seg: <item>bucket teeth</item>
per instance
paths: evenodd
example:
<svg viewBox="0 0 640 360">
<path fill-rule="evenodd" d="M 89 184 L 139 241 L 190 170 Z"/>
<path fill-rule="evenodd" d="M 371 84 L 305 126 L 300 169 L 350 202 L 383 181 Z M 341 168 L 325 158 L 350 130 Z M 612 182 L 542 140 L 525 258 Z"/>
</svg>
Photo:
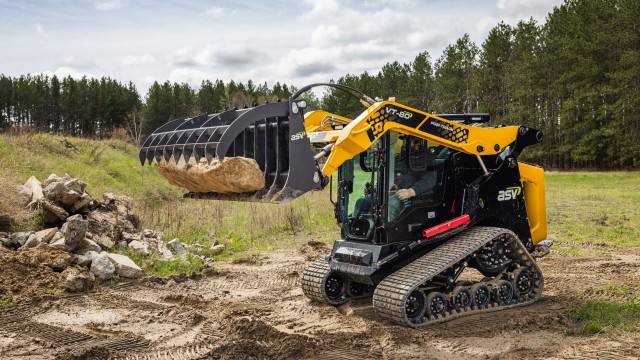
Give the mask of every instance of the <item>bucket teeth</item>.
<svg viewBox="0 0 640 360">
<path fill-rule="evenodd" d="M 214 114 L 199 115 L 192 118 L 177 119 L 161 126 L 147 138 L 140 151 L 139 157 L 141 164 L 147 163 L 152 164 L 154 160 L 158 163 L 173 161 L 178 163 L 182 157 L 187 164 L 193 158 L 198 164 L 204 157 L 210 165 L 214 158 L 222 162 L 225 157 L 242 157 L 254 159 L 265 178 L 265 187 L 257 191 L 233 198 L 242 199 L 246 201 L 285 202 L 299 196 L 312 189 L 320 189 L 321 185 L 313 180 L 317 170 L 310 144 L 306 137 L 292 142 L 290 134 L 305 132 L 303 112 L 290 113 L 290 102 L 278 102 L 239 110 L 233 109 Z M 200 198 L 217 198 L 218 193 L 197 193 L 211 196 L 193 196 Z"/>
</svg>

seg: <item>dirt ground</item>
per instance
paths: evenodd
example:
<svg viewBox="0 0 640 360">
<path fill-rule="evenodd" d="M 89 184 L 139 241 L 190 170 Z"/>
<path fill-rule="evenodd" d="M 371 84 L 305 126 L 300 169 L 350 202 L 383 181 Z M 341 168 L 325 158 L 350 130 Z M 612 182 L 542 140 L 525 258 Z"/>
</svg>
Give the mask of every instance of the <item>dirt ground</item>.
<svg viewBox="0 0 640 360">
<path fill-rule="evenodd" d="M 312 303 L 303 296 L 298 281 L 306 263 L 325 254 L 329 248 L 317 245 L 264 254 L 260 264 L 219 263 L 214 270 L 199 278 L 174 277 L 170 279 L 150 278 L 103 288 L 88 294 L 42 298 L 0 310 L 0 359 L 264 359 L 485 359 L 614 359 L 637 358 L 640 354 L 640 334 L 587 336 L 575 335 L 577 326 L 569 317 L 569 312 L 585 299 L 606 300 L 619 299 L 617 294 L 599 290 L 610 284 L 624 285 L 637 289 L 640 284 L 640 249 L 578 245 L 579 250 L 593 255 L 577 256 L 557 251 L 540 260 L 546 283 L 542 299 L 527 307 L 474 316 L 419 330 L 394 325 L 377 317 L 368 300 L 359 300 L 336 308 Z"/>
</svg>

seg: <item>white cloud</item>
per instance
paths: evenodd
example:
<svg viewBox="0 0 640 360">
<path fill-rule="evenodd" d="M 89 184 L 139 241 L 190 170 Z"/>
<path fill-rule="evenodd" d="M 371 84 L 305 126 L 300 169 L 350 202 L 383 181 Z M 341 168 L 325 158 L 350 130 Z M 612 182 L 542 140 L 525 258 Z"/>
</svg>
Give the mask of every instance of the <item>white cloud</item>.
<svg viewBox="0 0 640 360">
<path fill-rule="evenodd" d="M 118 9 L 124 7 L 126 3 L 126 0 L 96 0 L 93 2 L 96 9 L 103 11 Z"/>
<path fill-rule="evenodd" d="M 62 66 L 57 68 L 53 71 L 47 70 L 41 74 L 51 77 L 55 75 L 59 78 L 64 78 L 70 76 L 73 78 L 79 79 L 85 76 L 89 77 L 93 77 L 92 75 L 79 71 L 70 67 Z"/>
<path fill-rule="evenodd" d="M 130 55 L 126 56 L 121 59 L 121 64 L 126 67 L 133 66 L 145 65 L 155 63 L 157 62 L 157 59 L 151 54 L 146 53 L 142 55 Z"/>
<path fill-rule="evenodd" d="M 58 63 L 60 67 L 68 68 L 81 69 L 89 69 L 98 67 L 97 61 L 87 58 L 77 58 L 73 56 L 63 56 L 58 59 Z"/>
<path fill-rule="evenodd" d="M 35 26 L 36 33 L 46 38 L 48 38 L 50 37 L 48 33 L 47 33 L 42 25 L 38 23 L 36 23 Z"/>
<path fill-rule="evenodd" d="M 221 16 L 225 14 L 225 9 L 221 7 L 217 6 L 212 6 L 204 13 L 207 15 L 209 15 L 215 17 Z"/>
<path fill-rule="evenodd" d="M 240 69 L 265 63 L 268 57 L 266 52 L 251 46 L 228 41 L 222 41 L 216 44 L 211 43 L 207 45 L 199 51 L 195 51 L 190 48 L 183 48 L 176 51 L 171 57 L 171 61 L 174 65 L 183 66 L 217 66 L 232 69 Z"/>
<path fill-rule="evenodd" d="M 308 19 L 319 18 L 325 18 L 334 15 L 338 13 L 342 10 L 340 7 L 338 0 L 303 0 L 304 3 L 312 7 L 311 11 L 304 14 L 303 17 Z"/>
</svg>

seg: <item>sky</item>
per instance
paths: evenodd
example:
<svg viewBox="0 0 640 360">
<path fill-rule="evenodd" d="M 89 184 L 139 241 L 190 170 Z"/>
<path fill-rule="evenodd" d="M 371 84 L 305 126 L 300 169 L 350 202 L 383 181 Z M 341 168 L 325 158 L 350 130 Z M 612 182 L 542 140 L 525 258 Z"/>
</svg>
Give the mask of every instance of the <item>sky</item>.
<svg viewBox="0 0 640 360">
<path fill-rule="evenodd" d="M 395 61 L 409 63 L 421 52 L 427 51 L 433 61 L 440 57 L 445 47 L 466 33 L 480 47 L 489 31 L 501 21 L 511 25 L 532 18 L 543 24 L 548 13 L 563 0 L 262 0 L 209 0 L 158 1 L 144 0 L 60 0 L 22 1 L 0 0 L 0 73 L 9 76 L 36 74 L 81 77 L 111 77 L 125 83 L 132 81 L 143 96 L 154 81 L 187 82 L 196 89 L 204 79 L 245 82 L 250 79 L 257 83 L 267 82 L 270 87 L 278 82 L 300 87 L 315 82 L 327 82 L 346 74 L 377 73 L 385 63 Z"/>
</svg>

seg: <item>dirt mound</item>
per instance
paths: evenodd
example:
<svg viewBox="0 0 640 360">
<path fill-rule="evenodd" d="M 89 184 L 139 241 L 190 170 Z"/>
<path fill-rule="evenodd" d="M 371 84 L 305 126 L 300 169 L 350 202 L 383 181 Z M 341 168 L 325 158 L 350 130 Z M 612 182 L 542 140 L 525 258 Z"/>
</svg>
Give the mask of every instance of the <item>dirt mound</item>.
<svg viewBox="0 0 640 360">
<path fill-rule="evenodd" d="M 40 296 L 45 289 L 55 289 L 60 287 L 64 282 L 64 274 L 53 270 L 55 269 L 59 270 L 64 268 L 70 261 L 70 255 L 66 252 L 53 249 L 44 249 L 47 245 L 42 245 L 37 248 L 31 249 L 24 251 L 12 251 L 0 252 L 0 294 L 0 298 L 9 298 L 15 301 L 27 300 L 35 296 Z"/>
<path fill-rule="evenodd" d="M 167 163 L 163 161 L 156 164 L 158 171 L 172 184 L 186 189 L 191 192 L 241 193 L 255 191 L 264 188 L 265 184 L 265 179 L 256 161 L 253 159 L 241 157 L 229 157 L 224 159 L 221 164 L 216 158 L 209 165 L 204 157 L 198 162 L 192 157 L 187 164 L 181 157 L 177 164 L 172 157 Z"/>
</svg>

